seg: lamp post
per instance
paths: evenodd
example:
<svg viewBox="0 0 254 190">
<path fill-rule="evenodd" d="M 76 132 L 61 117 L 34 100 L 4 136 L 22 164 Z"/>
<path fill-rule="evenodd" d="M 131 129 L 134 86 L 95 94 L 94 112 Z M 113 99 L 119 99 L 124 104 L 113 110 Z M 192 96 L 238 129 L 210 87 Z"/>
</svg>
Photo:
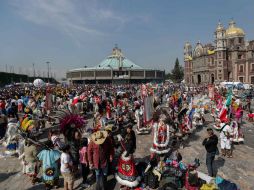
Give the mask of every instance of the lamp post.
<svg viewBox="0 0 254 190">
<path fill-rule="evenodd" d="M 47 64 L 48 74 L 48 84 L 49 82 L 49 66 L 50 62 L 48 61 L 45 63 Z"/>
<path fill-rule="evenodd" d="M 32 66 L 33 64 L 33 77 L 35 81 L 35 64 L 33 62 Z"/>
</svg>

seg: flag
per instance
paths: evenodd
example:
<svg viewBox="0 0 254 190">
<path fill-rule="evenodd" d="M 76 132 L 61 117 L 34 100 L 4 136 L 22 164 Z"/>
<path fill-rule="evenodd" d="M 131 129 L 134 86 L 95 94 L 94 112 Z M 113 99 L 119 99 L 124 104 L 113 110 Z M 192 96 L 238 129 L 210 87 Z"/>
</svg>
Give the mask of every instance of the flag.
<svg viewBox="0 0 254 190">
<path fill-rule="evenodd" d="M 223 106 L 223 107 L 218 116 L 221 122 L 223 123 L 227 122 L 228 119 L 227 114 L 227 110 L 228 110 L 226 106 Z"/>
<path fill-rule="evenodd" d="M 225 104 L 228 109 L 230 105 L 231 105 L 232 99 L 232 89 L 230 89 L 228 93 L 227 99 Z"/>
<path fill-rule="evenodd" d="M 213 50 L 207 50 L 208 55 L 214 54 L 216 52 Z"/>
</svg>

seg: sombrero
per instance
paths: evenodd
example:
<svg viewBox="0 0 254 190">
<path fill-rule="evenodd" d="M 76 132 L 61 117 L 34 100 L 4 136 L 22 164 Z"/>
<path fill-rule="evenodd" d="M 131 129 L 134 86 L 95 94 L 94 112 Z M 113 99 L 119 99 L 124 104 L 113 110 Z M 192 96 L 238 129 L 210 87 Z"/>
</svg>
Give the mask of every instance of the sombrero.
<svg viewBox="0 0 254 190">
<path fill-rule="evenodd" d="M 98 145 L 103 144 L 106 139 L 108 135 L 109 134 L 105 131 L 96 131 L 98 132 L 94 132 L 91 136 L 91 139 L 94 143 Z"/>
<path fill-rule="evenodd" d="M 105 128 L 106 131 L 111 131 L 112 132 L 114 125 L 112 124 L 108 124 Z"/>
</svg>

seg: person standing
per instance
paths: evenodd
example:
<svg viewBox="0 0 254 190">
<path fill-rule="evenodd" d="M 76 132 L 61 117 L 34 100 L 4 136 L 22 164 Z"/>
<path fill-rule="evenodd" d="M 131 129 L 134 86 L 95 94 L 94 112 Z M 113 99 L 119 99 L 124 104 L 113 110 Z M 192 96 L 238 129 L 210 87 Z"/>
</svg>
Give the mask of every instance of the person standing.
<svg viewBox="0 0 254 190">
<path fill-rule="evenodd" d="M 106 186 L 106 178 L 108 174 L 108 170 L 109 164 L 108 162 L 113 160 L 114 152 L 113 147 L 108 137 L 108 133 L 105 131 L 97 131 L 91 135 L 91 140 L 88 146 L 88 157 L 90 168 L 95 170 L 96 178 L 96 190 L 104 190 Z"/>
<path fill-rule="evenodd" d="M 87 178 L 89 174 L 90 170 L 89 169 L 88 152 L 87 153 L 88 144 L 88 140 L 89 139 L 85 138 L 83 140 L 81 149 L 79 150 L 80 160 L 81 168 L 82 172 L 82 176 L 83 180 L 82 185 L 84 188 L 88 188 L 90 186 L 87 182 Z"/>
<path fill-rule="evenodd" d="M 24 156 L 25 174 L 30 177 L 30 179 L 33 185 L 37 180 L 38 169 L 37 162 L 37 157 L 38 151 L 36 146 L 31 142 L 27 140 L 24 149 Z"/>
<path fill-rule="evenodd" d="M 204 139 L 202 145 L 205 146 L 206 152 L 207 150 L 206 157 L 206 164 L 209 176 L 214 177 L 215 175 L 214 171 L 213 170 L 213 162 L 215 158 L 215 156 L 218 151 L 217 145 L 218 143 L 218 137 L 216 136 L 211 128 L 208 128 L 207 131 L 208 136 Z"/>
<path fill-rule="evenodd" d="M 228 158 L 232 158 L 233 157 L 232 154 L 232 138 L 231 140 L 232 136 L 233 130 L 231 126 L 229 125 L 229 121 L 227 120 L 222 127 L 220 131 L 220 135 L 221 147 L 222 155 L 225 156 L 227 155 Z"/>
<path fill-rule="evenodd" d="M 72 158 L 71 160 L 70 149 L 71 151 L 70 145 L 66 144 L 62 149 L 63 153 L 61 155 L 61 168 L 60 168 L 62 176 L 63 176 L 64 180 L 64 190 L 73 190 L 74 182 L 73 165 Z"/>
<path fill-rule="evenodd" d="M 126 134 L 124 140 L 126 152 L 127 152 L 125 156 L 128 157 L 130 154 L 132 157 L 136 149 L 136 138 L 135 133 L 132 128 L 133 127 L 132 125 L 128 125 L 126 130 Z"/>
<path fill-rule="evenodd" d="M 7 127 L 8 121 L 8 120 L 7 116 L 1 113 L 0 114 L 0 139 L 2 139 L 5 135 Z"/>
<path fill-rule="evenodd" d="M 42 162 L 42 168 L 43 170 L 42 179 L 45 185 L 46 189 L 46 190 L 50 190 L 53 186 L 58 186 L 59 176 L 59 171 L 58 166 L 61 154 L 58 150 L 53 150 L 54 146 L 52 142 L 53 141 L 48 140 L 45 144 L 46 145 L 44 149 L 37 155 L 38 159 Z"/>
</svg>

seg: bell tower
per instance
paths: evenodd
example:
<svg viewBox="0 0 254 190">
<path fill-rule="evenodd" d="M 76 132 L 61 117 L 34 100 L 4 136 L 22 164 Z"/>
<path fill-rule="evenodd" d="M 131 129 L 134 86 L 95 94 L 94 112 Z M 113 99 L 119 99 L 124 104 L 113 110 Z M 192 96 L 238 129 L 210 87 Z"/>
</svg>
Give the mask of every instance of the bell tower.
<svg viewBox="0 0 254 190">
<path fill-rule="evenodd" d="M 221 23 L 219 22 L 215 32 L 215 39 L 216 47 L 216 51 L 225 50 L 226 48 L 226 31 Z"/>
<path fill-rule="evenodd" d="M 189 60 L 192 56 L 192 47 L 190 43 L 188 42 L 186 42 L 184 48 L 184 60 Z"/>
<path fill-rule="evenodd" d="M 184 73 L 185 81 L 187 84 L 191 84 L 193 83 L 191 75 L 192 71 L 192 47 L 190 43 L 188 42 L 186 42 L 184 46 Z"/>
</svg>

